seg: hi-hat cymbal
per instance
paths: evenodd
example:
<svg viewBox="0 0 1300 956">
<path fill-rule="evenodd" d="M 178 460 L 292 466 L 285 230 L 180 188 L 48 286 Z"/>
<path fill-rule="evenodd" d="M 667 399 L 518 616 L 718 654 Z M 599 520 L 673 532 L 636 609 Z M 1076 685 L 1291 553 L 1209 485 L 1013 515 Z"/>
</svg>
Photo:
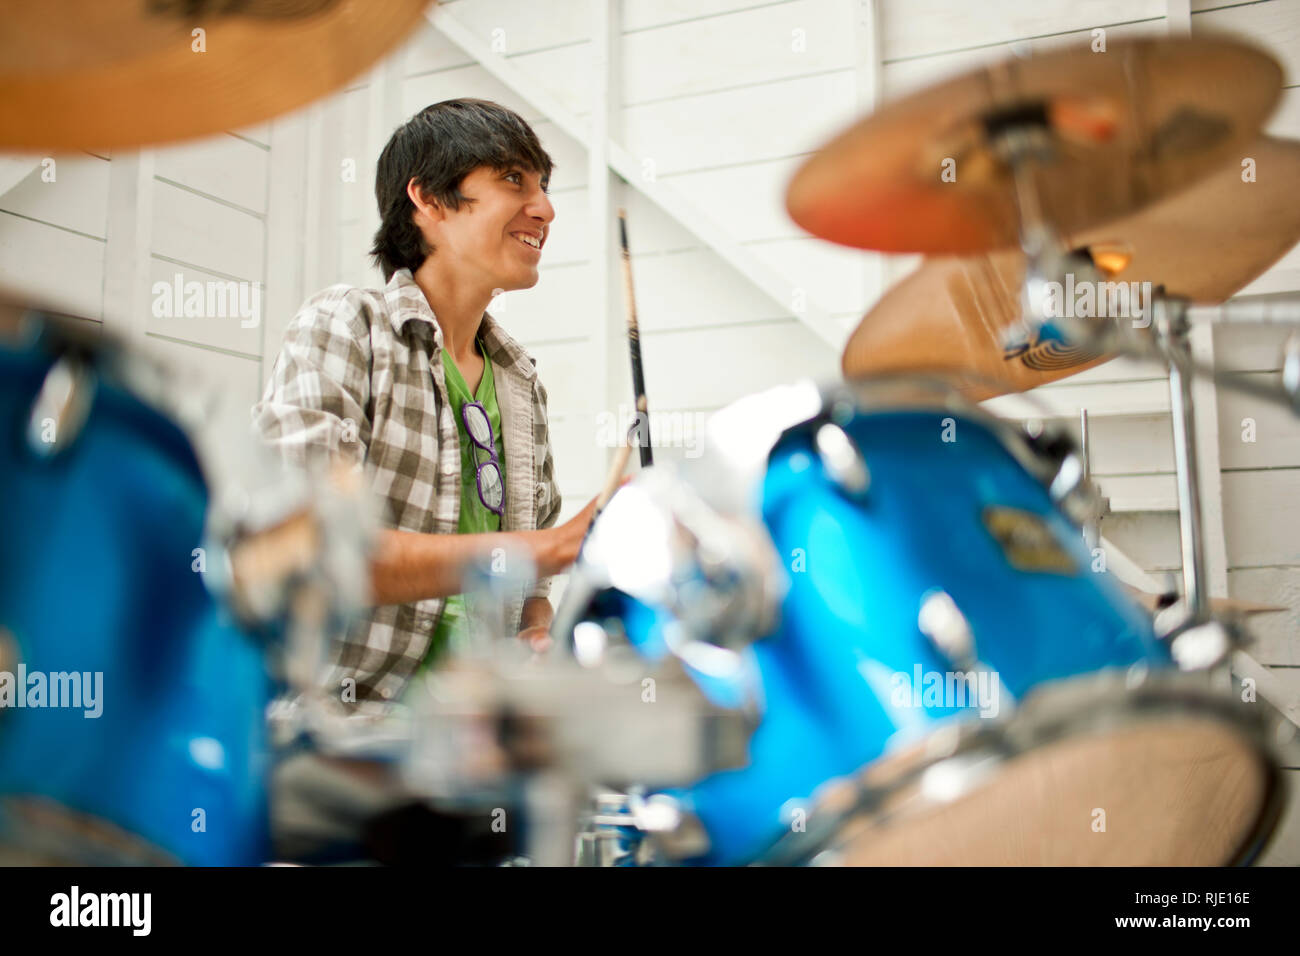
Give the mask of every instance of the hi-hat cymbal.
<svg viewBox="0 0 1300 956">
<path fill-rule="evenodd" d="M 303 105 L 340 87 L 373 64 L 415 29 L 432 0 L 392 0 L 379 4 L 356 0 L 42 0 L 36 3 L 7 3 L 0 17 L 0 149 L 18 151 L 137 146 L 240 129 Z"/>
<path fill-rule="evenodd" d="M 1129 214 L 1198 180 L 1255 138 L 1280 95 L 1283 71 L 1273 58 L 1253 47 L 1221 37 L 1144 39 L 1112 43 L 1107 53 L 1077 48 L 1023 60 L 1009 60 L 942 83 L 885 106 L 838 136 L 801 166 L 787 190 L 787 208 L 794 221 L 813 234 L 843 244 L 882 251 L 964 255 L 1018 244 L 1019 218 L 1012 176 L 989 140 L 989 131 L 1028 119 L 1042 125 L 1052 156 L 1033 171 L 1043 216 L 1057 231 L 1070 233 Z"/>
<path fill-rule="evenodd" d="M 1095 263 L 1115 282 L 1149 282 L 1200 304 L 1219 304 L 1263 273 L 1300 239 L 1300 200 L 1294 186 L 1300 179 L 1300 142 L 1262 137 L 1242 150 L 1255 181 L 1243 181 L 1244 166 L 1232 162 L 1187 190 L 1124 219 L 1078 233 L 1067 240 L 1072 248 L 1088 248 Z M 1102 363 L 1112 357 L 1041 339 L 1019 353 L 1004 346 L 1002 332 L 1020 319 L 1026 257 L 1018 251 L 1005 251 L 964 258 L 931 258 L 889 290 L 869 312 L 851 336 L 841 361 L 847 377 L 904 370 L 951 371 L 982 380 L 962 389 L 979 400 L 1007 391 L 1024 391 Z"/>
</svg>

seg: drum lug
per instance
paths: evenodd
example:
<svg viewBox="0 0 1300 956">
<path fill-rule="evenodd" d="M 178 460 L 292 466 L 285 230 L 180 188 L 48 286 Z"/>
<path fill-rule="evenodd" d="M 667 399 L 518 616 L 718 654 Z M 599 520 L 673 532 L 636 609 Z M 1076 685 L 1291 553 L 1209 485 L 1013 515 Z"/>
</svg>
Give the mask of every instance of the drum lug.
<svg viewBox="0 0 1300 956">
<path fill-rule="evenodd" d="M 972 670 L 977 665 L 978 655 L 973 634 L 968 621 L 951 596 L 944 590 L 932 590 L 923 597 L 918 617 L 918 628 L 943 655 L 960 670 Z"/>
<path fill-rule="evenodd" d="M 71 354 L 65 354 L 57 359 L 47 372 L 30 414 L 27 429 L 27 443 L 31 451 L 39 457 L 47 459 L 74 443 L 84 424 L 94 400 L 96 378 L 93 368 L 83 360 Z"/>
<path fill-rule="evenodd" d="M 1044 480 L 1051 500 L 1071 520 L 1082 526 L 1096 521 L 1105 511 L 1106 503 L 1089 477 L 1083 454 L 1068 432 L 1058 428 L 1045 429 L 1039 436 L 1027 436 L 1027 441 L 1043 465 Z"/>
<path fill-rule="evenodd" d="M 870 483 L 870 474 L 864 457 L 853 438 L 839 425 L 832 422 L 825 422 L 818 427 L 815 436 L 815 446 L 827 473 L 844 492 L 854 497 L 860 497 L 868 490 Z"/>
<path fill-rule="evenodd" d="M 1180 603 L 1161 611 L 1156 618 L 1157 633 L 1165 644 L 1179 669 L 1185 671 L 1205 671 L 1213 669 L 1225 662 L 1234 650 L 1245 645 L 1246 641 L 1239 624 L 1230 620 L 1214 618 L 1197 623 L 1184 619 L 1170 627 L 1166 623 L 1172 618 L 1176 619 L 1185 613 L 1185 607 Z"/>
<path fill-rule="evenodd" d="M 588 866 L 643 865 L 666 862 L 676 862 L 700 856 L 708 852 L 711 843 L 700 820 L 683 806 L 680 800 L 667 794 L 657 793 L 646 797 L 638 793 L 602 793 L 597 796 L 595 814 L 589 819 L 587 829 L 578 835 L 578 864 Z"/>
</svg>

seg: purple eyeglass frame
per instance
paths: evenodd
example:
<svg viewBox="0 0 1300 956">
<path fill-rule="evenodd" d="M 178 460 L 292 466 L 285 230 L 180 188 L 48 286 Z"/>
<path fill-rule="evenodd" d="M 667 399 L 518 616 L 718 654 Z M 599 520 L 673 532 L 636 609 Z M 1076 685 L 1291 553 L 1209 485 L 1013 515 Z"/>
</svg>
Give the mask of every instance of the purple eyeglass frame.
<svg viewBox="0 0 1300 956">
<path fill-rule="evenodd" d="M 490 418 L 485 407 L 479 401 L 468 401 L 463 404 L 461 411 L 465 431 L 471 441 L 472 445 L 489 453 L 490 459 L 479 464 L 476 453 L 474 457 L 476 467 L 475 476 L 477 493 L 483 506 L 499 517 L 504 517 L 504 483 L 495 446 L 495 434 Z M 482 472 L 489 464 L 495 468 L 498 476 L 498 483 L 502 491 L 502 503 L 495 507 L 487 501 L 483 491 L 482 480 Z M 486 447 L 477 439 L 470 425 L 469 412 L 471 407 L 480 410 L 487 425 L 489 433 Z"/>
</svg>

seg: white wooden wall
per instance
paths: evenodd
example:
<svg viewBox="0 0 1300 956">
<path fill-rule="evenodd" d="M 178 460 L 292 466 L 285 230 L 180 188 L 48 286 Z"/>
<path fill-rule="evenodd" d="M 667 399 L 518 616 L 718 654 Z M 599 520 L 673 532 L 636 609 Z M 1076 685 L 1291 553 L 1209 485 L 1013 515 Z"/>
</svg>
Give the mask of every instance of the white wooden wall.
<svg viewBox="0 0 1300 956">
<path fill-rule="evenodd" d="M 234 443 L 274 359 L 284 326 L 305 296 L 332 283 L 379 284 L 365 254 L 376 224 L 373 165 L 392 128 L 431 102 L 474 95 L 506 103 L 531 121 L 557 162 L 551 193 L 558 214 L 536 289 L 505 295 L 493 311 L 536 357 L 551 398 L 552 431 L 566 519 L 596 492 L 609 453 L 597 444 L 597 416 L 630 403 L 619 292 L 593 213 L 621 205 L 628 208 L 650 404 L 659 412 L 709 413 L 743 394 L 801 376 L 834 377 L 839 354 L 795 309 L 798 296 L 825 312 L 844 337 L 884 288 L 916 266 L 914 257 L 879 257 L 834 247 L 801 233 L 783 213 L 783 186 L 804 156 L 870 106 L 992 59 L 1086 39 L 1099 26 L 1113 39 L 1139 34 L 1233 32 L 1263 44 L 1285 64 L 1288 87 L 1269 131 L 1300 139 L 1300 0 L 987 0 L 615 0 L 607 42 L 593 42 L 605 0 L 444 0 L 440 11 L 527 82 L 513 87 L 431 25 L 348 90 L 258 128 L 144 153 L 57 156 L 57 183 L 42 183 L 38 167 L 0 197 L 0 282 L 57 292 L 88 318 L 120 329 L 217 384 L 227 401 L 216 427 Z M 1296 695 L 1300 690 L 1300 516 L 1294 492 L 1300 472 L 1300 422 L 1269 407 L 1220 390 L 1200 410 L 1221 492 L 1211 503 L 1212 544 L 1224 558 L 1219 578 L 1233 596 L 1285 604 L 1289 613 L 1257 619 L 1255 656 Z M 1167 391 L 1157 369 L 1118 361 L 1039 391 L 1063 414 L 1091 410 L 1095 468 L 1115 510 L 1102 529 L 1109 538 L 1157 577 L 1178 572 L 1179 562 Z M 634 157 L 641 178 L 673 191 L 789 286 L 790 303 L 763 293 L 639 191 L 615 181 L 591 182 L 586 148 L 537 105 L 538 90 L 583 124 L 601 126 Z M 176 273 L 265 282 L 263 320 L 251 331 L 230 320 L 156 320 L 148 313 L 148 284 Z M 1219 365 L 1277 380 L 1279 334 L 1235 328 L 1214 334 L 1212 348 Z M 1242 294 L 1300 291 L 1300 247 Z M 1300 864 L 1300 813 L 1293 813 L 1272 860 Z M 1256 419 L 1257 442 L 1241 441 L 1244 418 Z M 684 449 L 658 448 L 660 458 L 681 455 Z M 608 87 L 597 62 L 608 55 Z"/>
</svg>

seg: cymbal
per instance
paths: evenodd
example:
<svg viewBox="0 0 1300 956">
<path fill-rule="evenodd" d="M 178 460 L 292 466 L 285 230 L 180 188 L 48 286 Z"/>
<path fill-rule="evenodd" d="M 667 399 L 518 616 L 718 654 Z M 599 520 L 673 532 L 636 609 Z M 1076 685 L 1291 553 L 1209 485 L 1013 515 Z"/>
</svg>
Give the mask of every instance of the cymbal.
<svg viewBox="0 0 1300 956">
<path fill-rule="evenodd" d="M 0 17 L 0 150 L 20 150 L 131 147 L 240 129 L 306 104 L 338 88 L 376 62 L 421 23 L 431 0 L 393 0 L 379 4 L 358 0 L 43 0 L 38 3 L 6 3 Z"/>
<path fill-rule="evenodd" d="M 1052 157 L 1033 171 L 1042 212 L 1048 224 L 1067 234 L 1123 216 L 1191 184 L 1254 140 L 1279 98 L 1283 73 L 1276 60 L 1254 47 L 1218 36 L 1115 41 L 1104 54 L 1078 47 L 1029 59 L 1011 59 L 955 78 L 888 104 L 838 136 L 804 163 L 788 186 L 786 204 L 792 220 L 815 235 L 846 245 L 883 251 L 962 255 L 1018 245 L 1019 220 L 1012 176 L 988 139 L 988 130 L 1028 116 L 1043 124 Z M 945 182 L 945 167 L 956 180 Z"/>
<path fill-rule="evenodd" d="M 1184 191 L 1129 217 L 1067 237 L 1070 248 L 1086 248 L 1111 281 L 1164 283 L 1166 292 L 1203 304 L 1219 304 L 1262 274 L 1300 239 L 1300 204 L 1293 187 L 1300 179 L 1300 142 L 1263 136 L 1241 152 L 1254 161 L 1255 182 L 1243 182 L 1243 167 L 1231 163 Z M 1114 357 L 1044 339 L 1017 353 L 1003 346 L 1002 331 L 1021 318 L 1020 296 L 1027 263 L 1021 251 L 1002 251 L 964 258 L 927 258 L 916 271 L 893 286 L 866 315 L 846 344 L 841 366 L 847 377 L 906 370 L 967 373 L 966 395 L 979 400 L 1009 391 L 1023 391 L 1082 371 Z"/>
</svg>

